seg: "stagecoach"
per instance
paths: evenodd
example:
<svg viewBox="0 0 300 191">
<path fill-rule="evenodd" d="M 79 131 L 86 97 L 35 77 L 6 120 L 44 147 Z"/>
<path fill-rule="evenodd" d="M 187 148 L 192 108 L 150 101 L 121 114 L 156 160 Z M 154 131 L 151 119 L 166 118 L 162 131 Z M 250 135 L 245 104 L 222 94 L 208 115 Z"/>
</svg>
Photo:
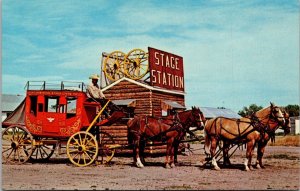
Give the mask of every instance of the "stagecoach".
<svg viewBox="0 0 300 191">
<path fill-rule="evenodd" d="M 80 82 L 62 82 L 59 84 L 52 84 L 44 82 L 27 82 L 26 89 L 26 97 L 22 104 L 18 107 L 13 116 L 19 120 L 11 119 L 12 123 L 8 120 L 3 122 L 3 126 L 8 126 L 2 133 L 2 160 L 6 163 L 15 163 L 20 164 L 25 162 L 30 159 L 34 161 L 47 161 L 52 155 L 57 147 L 59 153 L 62 147 L 66 147 L 67 155 L 70 161 L 77 166 L 86 166 L 91 164 L 95 161 L 106 163 L 111 160 L 115 152 L 115 146 L 113 138 L 105 132 L 102 132 L 99 127 L 110 122 L 110 119 L 102 115 L 104 110 L 108 108 L 109 101 L 102 107 L 98 102 L 88 102 L 86 96 L 84 83 Z"/>
</svg>

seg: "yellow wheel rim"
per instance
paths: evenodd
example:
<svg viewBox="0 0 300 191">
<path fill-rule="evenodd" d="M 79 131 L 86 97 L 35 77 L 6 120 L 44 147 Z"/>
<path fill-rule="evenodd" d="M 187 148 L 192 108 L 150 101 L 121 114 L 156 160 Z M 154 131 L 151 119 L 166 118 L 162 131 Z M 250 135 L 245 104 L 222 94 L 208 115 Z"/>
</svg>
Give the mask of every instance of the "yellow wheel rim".
<svg viewBox="0 0 300 191">
<path fill-rule="evenodd" d="M 104 59 L 104 64 L 103 69 L 105 76 L 111 81 L 115 81 L 124 77 L 124 65 L 125 53 L 124 53 L 120 51 L 115 51 L 111 53 Z"/>
<path fill-rule="evenodd" d="M 31 134 L 25 127 L 12 125 L 12 126 L 7 127 L 2 133 L 2 161 L 3 163 L 12 164 L 22 164 L 28 161 L 30 157 L 32 154 L 34 148 L 33 143 L 33 138 Z"/>
<path fill-rule="evenodd" d="M 137 80 L 142 78 L 147 74 L 149 70 L 148 57 L 148 53 L 147 53 L 141 49 L 133 49 L 127 54 L 125 59 L 125 63 L 124 68 L 125 66 L 125 72 L 126 76 L 132 79 Z"/>
<path fill-rule="evenodd" d="M 91 133 L 82 131 L 74 134 L 70 137 L 67 143 L 67 155 L 70 161 L 77 166 L 87 166 L 93 163 L 98 155 L 98 144 L 96 139 Z"/>
</svg>

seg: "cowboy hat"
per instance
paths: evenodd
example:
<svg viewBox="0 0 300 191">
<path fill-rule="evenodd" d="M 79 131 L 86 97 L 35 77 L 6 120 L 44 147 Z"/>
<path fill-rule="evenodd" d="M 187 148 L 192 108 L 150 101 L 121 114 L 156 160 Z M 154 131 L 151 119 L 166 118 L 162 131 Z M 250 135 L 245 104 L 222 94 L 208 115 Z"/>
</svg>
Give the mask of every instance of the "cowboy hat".
<svg viewBox="0 0 300 191">
<path fill-rule="evenodd" d="M 91 79 L 100 79 L 98 74 L 93 74 L 88 78 Z"/>
</svg>

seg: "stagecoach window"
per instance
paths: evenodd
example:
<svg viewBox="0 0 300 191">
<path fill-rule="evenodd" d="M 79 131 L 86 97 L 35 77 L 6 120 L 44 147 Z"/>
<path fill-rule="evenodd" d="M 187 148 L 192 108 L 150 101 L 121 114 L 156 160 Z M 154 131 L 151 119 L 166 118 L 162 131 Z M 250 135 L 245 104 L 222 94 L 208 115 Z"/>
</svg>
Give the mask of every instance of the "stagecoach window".
<svg viewBox="0 0 300 191">
<path fill-rule="evenodd" d="M 74 117 L 76 115 L 76 111 L 77 99 L 76 97 L 68 97 L 66 98 L 67 102 L 67 118 Z"/>
<path fill-rule="evenodd" d="M 46 108 L 45 106 L 46 112 L 57 112 L 57 108 L 58 108 L 59 101 L 58 97 L 46 97 Z"/>
<path fill-rule="evenodd" d="M 37 112 L 37 96 L 30 96 L 30 112 L 36 116 Z"/>
</svg>

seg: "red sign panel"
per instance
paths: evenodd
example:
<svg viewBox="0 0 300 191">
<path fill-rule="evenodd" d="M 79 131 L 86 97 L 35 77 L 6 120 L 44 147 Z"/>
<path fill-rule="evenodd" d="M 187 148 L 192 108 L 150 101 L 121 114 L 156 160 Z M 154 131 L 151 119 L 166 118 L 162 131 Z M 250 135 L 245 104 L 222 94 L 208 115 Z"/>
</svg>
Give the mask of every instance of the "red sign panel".
<svg viewBox="0 0 300 191">
<path fill-rule="evenodd" d="M 183 62 L 183 58 L 180 56 L 170 53 L 149 47 L 148 48 L 149 58 L 150 78 L 150 82 L 152 86 L 156 86 L 171 90 L 185 91 L 184 90 L 184 77 Z"/>
</svg>

